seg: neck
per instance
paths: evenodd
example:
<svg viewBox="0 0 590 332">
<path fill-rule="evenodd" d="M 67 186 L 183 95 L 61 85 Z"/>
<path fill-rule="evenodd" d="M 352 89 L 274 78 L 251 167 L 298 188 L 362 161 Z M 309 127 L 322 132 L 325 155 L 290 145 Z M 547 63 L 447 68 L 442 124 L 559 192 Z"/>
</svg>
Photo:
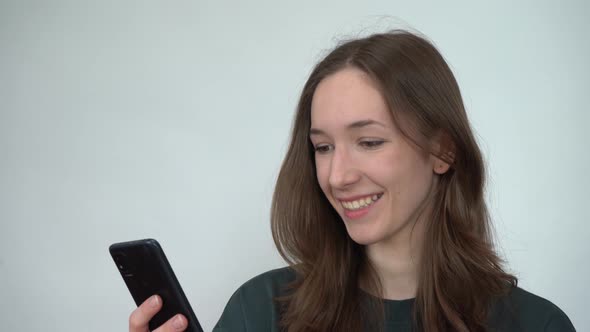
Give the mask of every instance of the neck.
<svg viewBox="0 0 590 332">
<path fill-rule="evenodd" d="M 420 217 L 414 225 L 410 225 L 388 240 L 365 246 L 365 254 L 376 272 L 382 287 L 382 293 L 379 297 L 392 300 L 402 300 L 416 297 L 418 286 L 420 261 L 424 230 L 424 221 Z"/>
<path fill-rule="evenodd" d="M 399 300 L 414 298 L 417 291 L 419 270 L 419 256 L 417 250 L 413 250 L 409 247 L 404 247 L 394 248 L 380 244 L 378 245 L 368 246 L 366 249 L 367 256 L 377 273 L 380 282 L 381 282 L 383 294 L 380 296 L 386 299 Z"/>
<path fill-rule="evenodd" d="M 432 210 L 429 201 L 435 189 L 431 189 L 428 196 L 422 203 L 408 223 L 385 240 L 365 246 L 365 254 L 375 271 L 382 287 L 380 297 L 392 300 L 401 300 L 415 298 L 418 289 L 420 261 L 422 256 L 423 241 L 426 228 L 426 218 L 430 218 Z M 362 275 L 360 282 L 362 286 L 367 280 L 367 275 L 366 270 Z M 438 179 L 433 176 L 434 186 L 436 186 Z"/>
</svg>

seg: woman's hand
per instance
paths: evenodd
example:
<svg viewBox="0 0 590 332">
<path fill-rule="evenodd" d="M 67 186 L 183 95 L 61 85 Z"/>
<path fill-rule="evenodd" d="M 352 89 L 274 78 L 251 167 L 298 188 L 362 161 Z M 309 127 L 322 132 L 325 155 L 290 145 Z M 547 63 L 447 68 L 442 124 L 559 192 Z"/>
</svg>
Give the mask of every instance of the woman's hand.
<svg viewBox="0 0 590 332">
<path fill-rule="evenodd" d="M 129 332 L 149 332 L 148 323 L 153 316 L 162 308 L 162 301 L 160 297 L 156 295 L 149 298 L 145 301 L 135 310 L 131 314 L 129 318 Z M 184 331 L 187 327 L 187 320 L 182 314 L 177 314 L 155 330 L 152 332 L 171 332 Z"/>
</svg>

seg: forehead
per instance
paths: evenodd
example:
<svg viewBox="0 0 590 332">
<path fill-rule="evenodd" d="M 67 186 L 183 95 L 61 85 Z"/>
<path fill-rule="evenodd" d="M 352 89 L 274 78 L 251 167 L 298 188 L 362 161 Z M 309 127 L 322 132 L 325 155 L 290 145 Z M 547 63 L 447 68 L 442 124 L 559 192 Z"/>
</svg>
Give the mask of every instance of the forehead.
<svg viewBox="0 0 590 332">
<path fill-rule="evenodd" d="M 323 79 L 318 85 L 313 96 L 311 108 L 311 122 L 313 128 L 334 129 L 346 126 L 353 122 L 365 120 L 373 120 L 378 121 L 389 126 L 393 125 L 390 112 L 386 103 L 376 83 L 364 72 L 355 68 L 345 68 Z"/>
</svg>

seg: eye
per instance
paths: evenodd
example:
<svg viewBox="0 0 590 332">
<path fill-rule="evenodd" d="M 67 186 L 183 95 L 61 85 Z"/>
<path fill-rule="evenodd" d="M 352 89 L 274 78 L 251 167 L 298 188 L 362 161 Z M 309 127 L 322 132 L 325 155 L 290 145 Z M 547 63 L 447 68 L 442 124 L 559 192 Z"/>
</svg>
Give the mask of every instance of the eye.
<svg viewBox="0 0 590 332">
<path fill-rule="evenodd" d="M 314 151 L 319 154 L 324 154 L 330 151 L 331 150 L 331 146 L 327 144 L 320 144 L 322 145 L 318 145 L 314 146 Z"/>
<path fill-rule="evenodd" d="M 381 146 L 384 142 L 385 141 L 379 140 L 370 140 L 366 141 L 361 141 L 359 144 L 363 147 L 369 149 L 375 149 Z"/>
</svg>

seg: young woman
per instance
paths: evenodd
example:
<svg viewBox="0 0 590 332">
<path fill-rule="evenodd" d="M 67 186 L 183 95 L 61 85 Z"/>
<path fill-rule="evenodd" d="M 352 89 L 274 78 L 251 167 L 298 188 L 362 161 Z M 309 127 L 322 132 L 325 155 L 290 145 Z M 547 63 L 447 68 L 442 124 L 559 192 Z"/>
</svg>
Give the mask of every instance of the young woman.
<svg viewBox="0 0 590 332">
<path fill-rule="evenodd" d="M 490 220 L 484 199 L 485 171 L 482 156 L 469 124 L 457 83 L 450 69 L 435 47 L 423 38 L 405 31 L 393 31 L 343 43 L 326 56 L 314 69 L 305 85 L 297 108 L 290 145 L 279 175 L 273 200 L 271 219 L 273 235 L 277 248 L 290 266 L 257 276 L 240 287 L 230 299 L 214 331 L 575 331 L 568 317 L 552 303 L 517 287 L 517 279 L 505 271 L 494 249 L 490 229 Z M 161 305 L 154 296 L 155 305 L 143 304 L 130 316 L 130 332 L 147 331 L 147 322 Z M 156 331 L 181 331 L 185 323 L 184 317 L 177 317 Z"/>
</svg>

